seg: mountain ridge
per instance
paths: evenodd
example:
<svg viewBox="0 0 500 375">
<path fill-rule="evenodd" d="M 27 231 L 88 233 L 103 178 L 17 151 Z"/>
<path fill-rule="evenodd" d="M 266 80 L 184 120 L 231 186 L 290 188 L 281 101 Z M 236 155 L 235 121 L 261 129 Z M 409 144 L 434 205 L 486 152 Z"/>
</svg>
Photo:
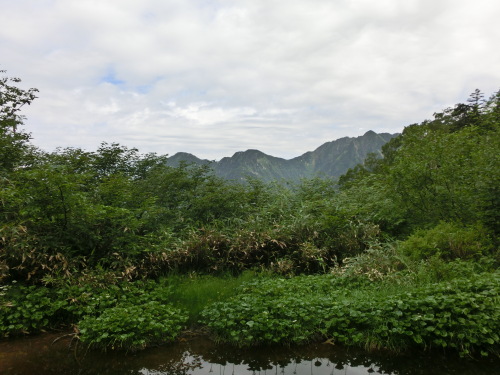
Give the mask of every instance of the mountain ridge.
<svg viewBox="0 0 500 375">
<path fill-rule="evenodd" d="M 249 177 L 261 179 L 265 181 L 280 180 L 287 180 L 296 181 L 303 178 L 324 177 L 337 178 L 356 165 L 363 162 L 369 153 L 376 153 L 382 155 L 381 150 L 382 146 L 398 134 L 382 133 L 376 133 L 370 130 L 360 137 L 343 137 L 336 140 L 327 142 L 321 145 L 313 151 L 309 151 L 299 156 L 289 159 L 272 156 L 255 149 L 249 149 L 245 151 L 239 151 L 228 157 L 224 157 L 218 161 L 212 161 L 205 159 L 201 159 L 190 153 L 179 152 L 168 158 L 167 164 L 171 166 L 178 166 L 181 162 L 189 164 L 202 165 L 207 165 L 211 167 L 216 175 L 225 179 L 242 181 Z"/>
</svg>

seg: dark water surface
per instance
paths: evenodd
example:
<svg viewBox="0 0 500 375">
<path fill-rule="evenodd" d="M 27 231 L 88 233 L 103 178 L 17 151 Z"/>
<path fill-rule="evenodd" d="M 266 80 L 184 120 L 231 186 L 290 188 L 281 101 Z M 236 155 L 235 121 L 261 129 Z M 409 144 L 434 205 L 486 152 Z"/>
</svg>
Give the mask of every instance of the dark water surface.
<svg viewBox="0 0 500 375">
<path fill-rule="evenodd" d="M 268 374 L 321 375 L 342 374 L 349 375 L 372 374 L 436 374 L 485 375 L 500 374 L 500 359 L 464 360 L 453 354 L 437 353 L 407 353 L 397 356 L 382 352 L 368 352 L 356 349 L 348 349 L 328 344 L 318 344 L 296 347 L 266 347 L 247 349 L 238 349 L 224 345 L 217 345 L 203 337 L 188 338 L 181 342 L 132 354 L 112 352 L 104 353 L 84 350 L 82 346 L 76 347 L 69 336 L 52 343 L 63 335 L 50 333 L 37 336 L 5 341 L 0 341 L 0 374 L 5 375 L 85 374 L 176 375 L 225 375 Z"/>
</svg>

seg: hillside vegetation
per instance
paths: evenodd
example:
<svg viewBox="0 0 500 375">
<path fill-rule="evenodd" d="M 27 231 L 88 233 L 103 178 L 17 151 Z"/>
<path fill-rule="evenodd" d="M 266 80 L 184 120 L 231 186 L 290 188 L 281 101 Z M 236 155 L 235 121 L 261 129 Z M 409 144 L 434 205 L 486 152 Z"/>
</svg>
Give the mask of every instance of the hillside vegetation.
<svg viewBox="0 0 500 375">
<path fill-rule="evenodd" d="M 355 167 L 358 163 L 362 163 L 368 154 L 372 153 L 381 158 L 381 147 L 397 134 L 384 133 L 378 134 L 372 131 L 368 131 L 363 136 L 355 137 L 345 137 L 323 144 L 315 150 L 289 160 L 271 156 L 257 150 L 248 150 L 236 153 L 230 157 L 225 157 L 218 161 L 202 160 L 191 154 L 180 152 L 168 158 L 167 165 L 176 167 L 183 163 L 209 166 L 216 176 L 235 181 L 244 182 L 249 178 L 257 178 L 262 181 L 269 182 L 280 180 L 297 183 L 302 179 L 323 178 L 337 178 L 346 173 L 349 168 Z"/>
<path fill-rule="evenodd" d="M 75 335 L 94 348 L 136 349 L 173 340 L 186 326 L 206 328 L 217 339 L 243 345 L 304 342 L 318 340 L 401 350 L 408 347 L 449 347 L 463 355 L 474 353 L 499 355 L 500 330 L 498 254 L 500 165 L 500 91 L 485 100 L 479 89 L 464 103 L 435 114 L 433 119 L 409 126 L 382 147 L 382 157 L 374 153 L 335 181 L 321 178 L 268 182 L 249 177 L 244 184 L 215 176 L 208 165 L 184 164 L 169 166 L 165 155 L 147 154 L 116 144 L 103 143 L 95 152 L 67 147 L 49 153 L 32 146 L 29 134 L 22 129 L 24 119 L 19 110 L 34 100 L 37 91 L 17 88 L 18 79 L 0 79 L 0 332 L 5 337 L 75 324 Z"/>
</svg>

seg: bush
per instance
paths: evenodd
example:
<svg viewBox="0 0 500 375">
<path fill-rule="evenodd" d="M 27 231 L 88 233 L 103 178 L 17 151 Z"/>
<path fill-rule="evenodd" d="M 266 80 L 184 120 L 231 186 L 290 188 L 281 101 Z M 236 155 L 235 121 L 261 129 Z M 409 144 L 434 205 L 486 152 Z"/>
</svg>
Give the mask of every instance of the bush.
<svg viewBox="0 0 500 375">
<path fill-rule="evenodd" d="M 180 332 L 188 318 L 182 311 L 169 305 L 163 305 L 155 300 L 141 305 L 118 306 L 106 309 L 98 317 L 86 316 L 78 324 L 80 340 L 91 347 L 103 350 L 112 349 L 123 349 L 129 351 L 136 351 L 152 345 L 166 343 L 174 340 Z"/>
<path fill-rule="evenodd" d="M 202 313 L 202 322 L 207 325 L 216 336 L 218 340 L 229 342 L 241 346 L 281 343 L 300 343 L 309 341 L 319 330 L 319 325 L 323 317 L 324 306 L 328 304 L 329 298 L 325 296 L 328 290 L 334 290 L 331 278 L 327 276 L 300 276 L 289 279 L 265 279 L 245 284 L 239 289 L 240 293 L 226 301 L 215 303 L 207 307 Z"/>
<path fill-rule="evenodd" d="M 24 281 L 31 283 L 39 282 L 43 277 L 63 277 L 70 278 L 73 270 L 82 264 L 81 259 L 75 258 L 69 258 L 57 251 L 41 242 L 39 238 L 26 227 L 22 225 L 8 225 L 0 225 L 0 283 L 11 280 Z"/>
<path fill-rule="evenodd" d="M 157 275 L 166 274 L 171 271 L 180 272 L 200 272 L 212 274 L 223 274 L 227 272 L 235 274 L 252 269 L 271 270 L 282 275 L 290 275 L 324 273 L 333 267 L 345 257 L 357 255 L 367 248 L 371 242 L 376 241 L 380 234 L 379 228 L 374 224 L 351 220 L 335 224 L 328 220 L 320 224 L 311 216 L 291 216 L 279 222 L 270 222 L 254 217 L 226 226 L 221 224 L 191 230 L 182 241 L 175 242 L 170 249 L 152 251 L 145 253 L 134 273 L 144 275 Z"/>
<path fill-rule="evenodd" d="M 500 340 L 498 333 L 500 329 L 499 287 L 500 273 L 482 275 L 478 277 L 469 279 L 458 279 L 448 282 L 438 283 L 417 289 L 413 292 L 404 292 L 389 298 L 381 304 L 379 310 L 373 311 L 371 320 L 379 323 L 374 325 L 373 336 L 374 343 L 380 346 L 395 348 L 409 347 L 415 344 L 426 347 L 451 348 L 458 351 L 462 355 L 468 355 L 478 350 L 484 355 L 490 353 L 499 354 Z"/>
<path fill-rule="evenodd" d="M 38 288 L 34 286 L 27 287 L 25 286 L 5 285 L 0 288 L 0 337 L 6 337 L 12 335 L 35 333 L 50 326 L 54 317 L 65 307 L 67 301 L 61 300 L 54 300 L 49 288 Z"/>
<path fill-rule="evenodd" d="M 459 258 L 466 259 L 474 258 L 489 253 L 493 247 L 492 242 L 486 230 L 482 226 L 478 225 L 465 227 L 456 223 L 446 222 L 442 222 L 431 229 L 417 231 L 400 244 L 401 252 L 414 260 L 426 259 L 437 255 L 447 260 Z"/>
<path fill-rule="evenodd" d="M 337 267 L 331 271 L 341 276 L 352 279 L 357 278 L 366 278 L 371 281 L 382 280 L 390 276 L 400 276 L 398 271 L 406 270 L 407 266 L 402 256 L 397 253 L 393 244 L 383 244 L 375 243 L 362 253 L 351 258 L 345 258 L 341 267 Z"/>
</svg>

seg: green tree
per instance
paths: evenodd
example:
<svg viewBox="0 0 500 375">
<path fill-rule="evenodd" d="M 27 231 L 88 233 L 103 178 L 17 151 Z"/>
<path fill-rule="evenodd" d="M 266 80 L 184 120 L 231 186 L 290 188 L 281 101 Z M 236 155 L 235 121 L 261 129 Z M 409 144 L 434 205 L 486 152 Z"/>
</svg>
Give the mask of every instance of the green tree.
<svg viewBox="0 0 500 375">
<path fill-rule="evenodd" d="M 500 124 L 500 90 L 491 95 L 491 97 L 485 102 L 483 114 L 481 117 L 481 126 L 484 130 L 489 131 L 494 130 L 497 125 Z"/>
<path fill-rule="evenodd" d="M 20 112 L 23 106 L 31 104 L 36 97 L 37 89 L 33 88 L 26 90 L 19 88 L 18 84 L 22 81 L 18 78 L 10 78 L 5 76 L 0 78 L 0 173 L 6 173 L 11 171 L 15 168 L 26 163 L 32 149 L 29 144 L 30 135 L 19 129 L 25 118 Z M 5 70 L 0 70 L 1 75 L 5 73 Z"/>
<path fill-rule="evenodd" d="M 488 222 L 491 228 L 492 218 L 498 211 L 498 189 L 500 185 L 500 161 L 496 150 L 500 147 L 498 129 L 485 134 L 479 126 L 468 126 L 452 133 L 430 130 L 428 126 L 418 126 L 404 129 L 404 142 L 390 171 L 390 183 L 396 198 L 401 206 L 406 210 L 408 220 L 419 226 L 435 225 L 440 221 L 452 220 L 467 224 L 472 224 L 489 216 Z"/>
<path fill-rule="evenodd" d="M 457 104 L 453 110 L 449 108 L 435 115 L 435 119 L 406 127 L 401 135 L 395 138 L 383 147 L 383 159 L 370 159 L 347 172 L 339 181 L 342 193 L 338 197 L 347 210 L 367 220 L 373 221 L 394 234 L 408 233 L 415 229 L 432 227 L 445 220 L 470 225 L 480 222 L 498 234 L 500 170 L 498 152 L 500 138 L 499 131 L 499 96 L 497 92 L 486 103 L 480 90 L 476 90 L 466 104 Z"/>
</svg>

